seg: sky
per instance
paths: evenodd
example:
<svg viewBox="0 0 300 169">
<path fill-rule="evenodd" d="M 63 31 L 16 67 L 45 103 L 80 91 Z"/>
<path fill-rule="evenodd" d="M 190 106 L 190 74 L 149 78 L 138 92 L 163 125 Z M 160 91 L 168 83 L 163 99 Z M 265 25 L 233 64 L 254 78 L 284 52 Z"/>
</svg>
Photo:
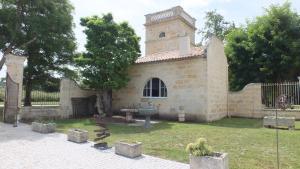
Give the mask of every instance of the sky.
<svg viewBox="0 0 300 169">
<path fill-rule="evenodd" d="M 171 8 L 179 5 L 183 7 L 186 12 L 196 19 L 196 26 L 199 31 L 204 25 L 204 20 L 205 12 L 213 10 L 217 10 L 217 12 L 224 16 L 225 20 L 234 22 L 237 26 L 245 24 L 247 20 L 251 20 L 264 13 L 264 9 L 273 4 L 281 4 L 285 2 L 285 0 L 70 0 L 75 9 L 73 13 L 75 26 L 74 31 L 77 41 L 77 51 L 80 52 L 85 51 L 86 36 L 83 32 L 84 28 L 80 26 L 80 18 L 95 15 L 100 15 L 110 12 L 113 14 L 114 18 L 117 22 L 127 21 L 135 30 L 137 35 L 141 37 L 141 41 L 140 42 L 142 54 L 144 54 L 145 29 L 143 25 L 145 22 L 145 17 L 144 15 Z M 292 8 L 300 14 L 300 0 L 289 0 L 292 4 Z M 0 71 L 0 77 L 4 77 L 6 73 L 6 69 L 5 68 Z M 199 34 L 196 37 L 196 43 L 199 42 Z"/>
<path fill-rule="evenodd" d="M 140 42 L 142 54 L 144 54 L 144 45 L 145 37 L 144 39 L 145 29 L 143 25 L 145 22 L 145 17 L 144 15 L 171 8 L 179 5 L 183 7 L 186 12 L 196 19 L 196 27 L 199 29 L 203 28 L 205 12 L 216 9 L 218 13 L 224 16 L 227 21 L 233 21 L 237 26 L 245 24 L 247 19 L 250 20 L 264 13 L 264 9 L 273 4 L 281 4 L 285 2 L 285 0 L 70 0 L 75 7 L 74 18 L 75 26 L 76 26 L 74 31 L 77 39 L 78 51 L 80 52 L 85 50 L 84 45 L 86 42 L 84 33 L 82 32 L 84 28 L 80 26 L 80 18 L 83 17 L 95 15 L 100 15 L 110 12 L 113 14 L 114 18 L 117 22 L 127 21 L 135 30 L 137 35 L 141 37 L 141 41 Z M 292 8 L 300 14 L 300 0 L 291 0 Z M 200 37 L 196 35 L 196 43 L 199 42 Z"/>
</svg>

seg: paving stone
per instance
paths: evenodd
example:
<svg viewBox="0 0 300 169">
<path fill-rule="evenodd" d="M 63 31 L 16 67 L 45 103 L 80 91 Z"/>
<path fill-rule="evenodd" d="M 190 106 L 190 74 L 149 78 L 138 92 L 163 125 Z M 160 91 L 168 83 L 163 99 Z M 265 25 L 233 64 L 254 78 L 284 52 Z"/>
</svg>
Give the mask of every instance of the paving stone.
<svg viewBox="0 0 300 169">
<path fill-rule="evenodd" d="M 0 123 L 0 169 L 63 169 L 131 169 L 188 169 L 190 165 L 146 155 L 132 159 L 117 155 L 114 153 L 114 149 L 105 150 L 105 151 L 92 148 L 93 143 L 90 142 L 79 144 L 67 141 L 67 135 L 58 133 L 46 134 L 48 135 L 32 132 L 29 125 L 21 124 L 16 128 L 12 127 L 12 125 Z"/>
</svg>

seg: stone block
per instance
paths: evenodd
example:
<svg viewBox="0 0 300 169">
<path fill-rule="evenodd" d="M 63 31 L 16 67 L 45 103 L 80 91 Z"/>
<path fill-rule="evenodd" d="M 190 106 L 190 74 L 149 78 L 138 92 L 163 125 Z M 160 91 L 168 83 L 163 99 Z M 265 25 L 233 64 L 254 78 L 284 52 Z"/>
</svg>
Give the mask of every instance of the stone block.
<svg viewBox="0 0 300 169">
<path fill-rule="evenodd" d="M 68 141 L 77 142 L 75 143 L 80 143 L 87 142 L 88 138 L 88 131 L 79 129 L 70 129 L 68 132 L 67 137 L 68 135 Z"/>
<path fill-rule="evenodd" d="M 32 122 L 31 128 L 32 126 L 32 131 L 33 131 L 45 134 L 50 133 L 51 133 L 55 132 L 56 128 L 56 124 L 54 123 L 44 123 L 36 122 Z"/>
<path fill-rule="evenodd" d="M 263 121 L 263 125 L 266 127 L 275 127 L 273 128 L 280 127 L 286 127 L 290 129 L 294 129 L 295 127 L 295 117 L 278 117 L 278 125 L 276 125 L 276 117 L 274 116 L 265 116 Z"/>
<path fill-rule="evenodd" d="M 228 154 L 226 153 L 215 153 L 215 156 L 196 156 L 190 155 L 190 169 L 229 169 L 229 165 Z"/>
<path fill-rule="evenodd" d="M 131 158 L 135 158 L 141 156 L 142 152 L 142 143 L 138 142 L 134 143 L 128 143 L 120 141 L 115 144 L 115 154 L 116 154 Z"/>
</svg>

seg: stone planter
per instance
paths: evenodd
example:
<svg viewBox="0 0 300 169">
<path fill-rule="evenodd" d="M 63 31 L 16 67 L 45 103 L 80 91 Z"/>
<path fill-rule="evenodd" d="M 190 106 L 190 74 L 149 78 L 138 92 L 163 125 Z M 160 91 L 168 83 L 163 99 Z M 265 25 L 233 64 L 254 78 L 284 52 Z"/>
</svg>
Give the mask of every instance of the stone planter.
<svg viewBox="0 0 300 169">
<path fill-rule="evenodd" d="M 185 122 L 185 113 L 179 113 L 178 116 L 178 121 L 181 122 Z"/>
<path fill-rule="evenodd" d="M 54 123 L 46 123 L 36 122 L 32 122 L 32 131 L 39 132 L 37 133 L 42 133 L 46 134 L 47 133 L 51 133 L 55 132 L 56 128 L 56 124 Z"/>
<path fill-rule="evenodd" d="M 68 135 L 68 141 L 71 141 L 76 143 L 80 143 L 87 142 L 88 138 L 88 131 L 79 129 L 70 129 L 68 132 L 67 137 Z"/>
<path fill-rule="evenodd" d="M 180 122 L 185 122 L 185 113 L 184 106 L 179 106 L 178 120 Z"/>
<path fill-rule="evenodd" d="M 265 116 L 263 122 L 264 127 L 270 127 L 274 128 L 279 127 L 287 127 L 289 129 L 294 129 L 295 127 L 295 118 L 293 117 L 278 117 L 278 126 L 276 126 L 276 117 L 274 116 Z"/>
<path fill-rule="evenodd" d="M 133 158 L 141 156 L 142 152 L 142 143 L 138 142 L 134 143 L 128 143 L 120 141 L 115 144 L 115 152 L 116 154 L 131 158 Z"/>
<path fill-rule="evenodd" d="M 214 156 L 201 156 L 197 157 L 192 155 L 190 155 L 190 169 L 229 169 L 228 154 L 226 153 L 215 153 Z"/>
</svg>

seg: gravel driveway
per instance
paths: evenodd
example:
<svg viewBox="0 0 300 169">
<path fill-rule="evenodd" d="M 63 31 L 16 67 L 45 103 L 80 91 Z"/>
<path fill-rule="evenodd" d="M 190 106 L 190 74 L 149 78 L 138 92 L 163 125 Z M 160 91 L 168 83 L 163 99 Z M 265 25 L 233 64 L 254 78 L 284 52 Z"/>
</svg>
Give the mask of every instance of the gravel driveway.
<svg viewBox="0 0 300 169">
<path fill-rule="evenodd" d="M 92 143 L 77 144 L 67 141 L 67 135 L 58 133 L 48 134 L 41 134 L 32 132 L 29 125 L 24 124 L 20 124 L 19 127 L 15 128 L 11 125 L 0 123 L 0 169 L 188 169 L 190 165 L 145 155 L 135 159 L 131 159 L 116 155 L 112 149 L 103 151 L 92 148 Z"/>
</svg>

